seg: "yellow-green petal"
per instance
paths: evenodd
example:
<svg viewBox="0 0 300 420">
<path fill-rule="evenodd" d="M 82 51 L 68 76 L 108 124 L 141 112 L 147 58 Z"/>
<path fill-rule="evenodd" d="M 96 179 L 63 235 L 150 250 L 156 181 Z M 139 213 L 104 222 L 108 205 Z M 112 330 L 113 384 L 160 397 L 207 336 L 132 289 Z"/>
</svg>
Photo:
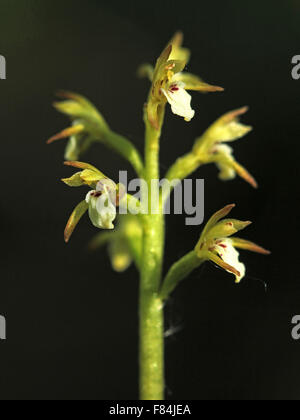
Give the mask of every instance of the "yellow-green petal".
<svg viewBox="0 0 300 420">
<path fill-rule="evenodd" d="M 63 130 L 57 134 L 48 139 L 47 144 L 50 144 L 56 141 L 67 138 L 69 137 L 83 132 L 85 128 L 83 124 L 76 124 L 78 125 L 73 125 L 73 126 Z"/>
<path fill-rule="evenodd" d="M 93 171 L 95 170 L 85 169 L 86 170 L 82 171 L 80 176 L 84 184 L 94 187 L 101 179 L 107 179 L 103 174 Z"/>
<path fill-rule="evenodd" d="M 271 253 L 270 251 L 250 241 L 235 237 L 233 237 L 232 240 L 233 246 L 240 249 L 247 250 L 252 252 L 259 253 L 265 255 L 270 255 Z"/>
<path fill-rule="evenodd" d="M 182 47 L 184 39 L 184 36 L 182 32 L 178 31 L 173 37 L 169 43 L 168 44 L 168 45 L 172 45 L 172 51 L 170 56 L 169 59 L 174 60 L 179 60 L 188 63 L 190 59 L 191 53 L 189 49 Z"/>
<path fill-rule="evenodd" d="M 84 185 L 85 184 L 82 178 L 81 177 L 82 172 L 79 172 L 75 174 L 71 177 L 69 178 L 62 179 L 62 183 L 63 182 L 67 185 L 71 187 L 79 187 Z"/>
<path fill-rule="evenodd" d="M 218 211 L 210 218 L 203 231 L 200 241 L 205 237 L 207 232 L 211 230 L 218 222 L 229 214 L 233 209 L 237 205 L 233 204 L 232 204 L 225 206 L 225 207 Z"/>
<path fill-rule="evenodd" d="M 177 73 L 173 78 L 174 81 L 179 81 L 184 83 L 185 85 L 185 89 L 188 90 L 192 90 L 202 92 L 204 93 L 209 92 L 223 92 L 224 88 L 221 87 L 208 84 L 202 80 L 202 79 L 195 75 L 188 73 Z"/>
<path fill-rule="evenodd" d="M 243 222 L 235 219 L 225 219 L 220 222 L 216 224 L 213 228 L 208 231 L 205 237 L 206 240 L 216 239 L 221 238 L 225 238 L 229 237 L 233 235 L 239 231 L 244 229 L 249 226 L 252 222 L 248 221 Z"/>
<path fill-rule="evenodd" d="M 95 167 L 94 166 L 84 162 L 74 161 L 66 161 L 65 163 L 64 161 L 64 165 L 73 167 L 81 169 L 88 169 L 94 171 L 99 174 L 104 178 L 108 178 L 106 176 Z"/>
</svg>

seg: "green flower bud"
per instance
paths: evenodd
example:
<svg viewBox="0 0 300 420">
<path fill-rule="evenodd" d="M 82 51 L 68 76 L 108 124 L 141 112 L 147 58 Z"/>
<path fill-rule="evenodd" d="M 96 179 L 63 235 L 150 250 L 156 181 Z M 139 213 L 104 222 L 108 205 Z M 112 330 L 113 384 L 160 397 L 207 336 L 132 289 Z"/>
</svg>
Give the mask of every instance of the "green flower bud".
<svg viewBox="0 0 300 420">
<path fill-rule="evenodd" d="M 215 163 L 220 171 L 219 178 L 224 181 L 234 179 L 237 174 L 255 188 L 257 188 L 257 183 L 251 174 L 242 166 L 236 161 L 233 155 L 233 149 L 225 143 L 235 141 L 243 137 L 251 131 L 252 131 L 252 127 L 244 125 L 239 122 L 239 117 L 247 112 L 249 108 L 245 107 L 235 111 L 231 111 L 220 118 L 213 124 L 209 128 L 201 137 L 196 140 L 193 150 L 193 154 L 198 157 L 202 163 Z"/>
<path fill-rule="evenodd" d="M 109 253 L 112 266 L 113 270 L 119 273 L 122 273 L 126 271 L 130 266 L 132 262 L 132 258 L 127 242 L 124 238 L 119 237 L 119 239 L 114 240 L 110 241 L 109 246 Z"/>
<path fill-rule="evenodd" d="M 120 272 L 126 271 L 134 260 L 137 267 L 140 268 L 142 259 L 142 245 L 143 229 L 139 218 L 128 213 L 127 215 L 119 216 L 119 222 L 117 227 L 114 232 L 102 232 L 95 237 L 91 242 L 89 248 L 94 251 L 103 246 L 108 245 L 108 248 L 112 266 L 115 271 Z"/>
</svg>

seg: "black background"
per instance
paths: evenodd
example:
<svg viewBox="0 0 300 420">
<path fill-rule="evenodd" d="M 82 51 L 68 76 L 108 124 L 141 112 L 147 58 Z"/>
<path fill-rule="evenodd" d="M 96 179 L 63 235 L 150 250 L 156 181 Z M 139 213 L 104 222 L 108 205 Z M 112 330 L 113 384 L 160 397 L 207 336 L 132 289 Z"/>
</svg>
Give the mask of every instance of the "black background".
<svg viewBox="0 0 300 420">
<path fill-rule="evenodd" d="M 65 142 L 46 147 L 45 140 L 69 123 L 51 107 L 56 89 L 69 89 L 86 95 L 98 106 L 114 129 L 132 139 L 141 151 L 143 146 L 142 108 L 149 86 L 147 82 L 136 79 L 137 66 L 146 61 L 153 62 L 171 35 L 180 28 L 185 34 L 185 45 L 192 49 L 193 55 L 188 70 L 226 88 L 225 94 L 193 95 L 193 105 L 198 113 L 190 125 L 168 112 L 162 143 L 162 172 L 180 155 L 189 150 L 194 140 L 209 124 L 226 111 L 248 104 L 251 111 L 242 119 L 255 127 L 255 131 L 235 145 L 235 156 L 258 178 L 260 189 L 255 191 L 240 179 L 225 183 L 218 181 L 216 167 L 204 167 L 194 176 L 205 179 L 205 217 L 228 203 L 238 203 L 233 216 L 255 222 L 244 235 L 272 250 L 271 258 L 242 253 L 249 272 L 241 285 L 236 286 L 229 275 L 208 264 L 177 289 L 166 309 L 167 326 L 182 326 L 181 331 L 166 340 L 167 398 L 175 399 L 298 399 L 300 386 L 300 343 L 291 339 L 291 318 L 300 312 L 300 280 L 298 272 L 298 228 L 299 96 L 300 82 L 291 79 L 291 58 L 300 52 L 299 2 L 290 0 L 283 2 L 253 0 L 248 2 L 228 1 L 99 1 L 0 0 L 0 53 L 7 58 L 7 81 L 0 81 L 0 131 L 1 163 L 0 231 L 1 247 L 0 272 L 0 313 L 7 318 L 8 340 L 0 343 L 0 399 L 134 399 L 138 397 L 137 334 L 138 279 L 134 267 L 124 275 L 113 274 L 105 251 L 92 254 L 87 252 L 86 245 L 96 232 L 85 217 L 68 246 L 63 243 L 63 229 L 70 211 L 82 198 L 82 191 L 65 187 L 58 179 L 72 172 L 62 166 Z M 184 217 L 171 216 L 167 228 L 166 267 L 194 247 L 201 229 L 184 226 Z M 117 178 L 119 169 L 131 169 L 122 160 L 100 146 L 94 146 L 85 158 L 113 178 Z M 263 282 L 268 284 L 267 294 Z"/>
</svg>

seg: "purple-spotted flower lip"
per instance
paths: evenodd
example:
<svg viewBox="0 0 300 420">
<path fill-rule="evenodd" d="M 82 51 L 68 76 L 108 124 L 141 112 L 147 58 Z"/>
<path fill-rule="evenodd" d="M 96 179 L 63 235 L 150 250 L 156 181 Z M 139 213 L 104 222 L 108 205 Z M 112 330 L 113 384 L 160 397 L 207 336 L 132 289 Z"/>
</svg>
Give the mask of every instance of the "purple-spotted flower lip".
<svg viewBox="0 0 300 420">
<path fill-rule="evenodd" d="M 88 205 L 90 219 L 93 225 L 98 228 L 110 230 L 114 229 L 113 223 L 116 217 L 116 207 L 111 200 L 110 195 L 106 186 L 105 185 L 103 191 L 92 190 L 87 194 L 86 198 L 86 202 Z"/>
<path fill-rule="evenodd" d="M 103 193 L 104 192 L 98 191 L 91 191 L 90 196 L 95 198 L 99 198 Z"/>
<path fill-rule="evenodd" d="M 115 182 L 110 179 L 102 179 L 97 183 L 96 187 L 96 191 L 99 197 L 100 195 L 104 193 L 108 193 L 110 197 L 111 202 L 117 207 L 119 206 L 120 202 L 124 197 L 126 193 L 126 188 L 124 185 L 120 184 L 117 185 Z"/>
<path fill-rule="evenodd" d="M 173 93 L 177 92 L 177 90 L 178 92 L 180 88 L 179 87 L 175 82 L 174 84 L 173 84 L 169 87 L 169 91 Z"/>
<path fill-rule="evenodd" d="M 171 80 L 169 84 L 167 84 L 166 88 L 161 88 L 162 93 L 163 93 L 171 107 L 173 113 L 184 118 L 188 122 L 192 120 L 195 115 L 195 111 L 192 109 L 191 104 L 192 97 L 185 89 L 185 84 L 182 82 L 174 82 Z"/>
</svg>

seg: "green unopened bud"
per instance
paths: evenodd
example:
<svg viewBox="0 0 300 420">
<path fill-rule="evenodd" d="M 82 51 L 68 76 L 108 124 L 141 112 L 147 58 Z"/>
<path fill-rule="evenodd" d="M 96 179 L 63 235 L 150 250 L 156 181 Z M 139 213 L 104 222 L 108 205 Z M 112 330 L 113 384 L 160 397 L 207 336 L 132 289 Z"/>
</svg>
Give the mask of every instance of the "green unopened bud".
<svg viewBox="0 0 300 420">
<path fill-rule="evenodd" d="M 102 232 L 95 237 L 91 242 L 89 247 L 91 250 L 95 250 L 105 245 L 108 245 L 111 262 L 113 269 L 118 272 L 124 272 L 131 264 L 134 261 L 137 267 L 141 268 L 142 252 L 142 239 L 143 233 L 142 226 L 138 217 L 127 214 L 128 215 L 119 216 L 119 222 L 117 227 L 114 232 Z"/>
<path fill-rule="evenodd" d="M 110 242 L 109 247 L 109 253 L 111 261 L 112 266 L 115 271 L 119 273 L 122 273 L 127 270 L 130 266 L 132 262 L 132 256 L 131 256 L 127 242 L 124 238 L 119 237 L 119 239 L 114 240 Z"/>
<path fill-rule="evenodd" d="M 86 117 L 87 113 L 87 109 L 79 103 L 75 102 L 76 101 L 67 100 L 69 101 L 57 102 L 53 104 L 56 110 L 69 116 L 72 118 L 82 118 Z"/>
</svg>

